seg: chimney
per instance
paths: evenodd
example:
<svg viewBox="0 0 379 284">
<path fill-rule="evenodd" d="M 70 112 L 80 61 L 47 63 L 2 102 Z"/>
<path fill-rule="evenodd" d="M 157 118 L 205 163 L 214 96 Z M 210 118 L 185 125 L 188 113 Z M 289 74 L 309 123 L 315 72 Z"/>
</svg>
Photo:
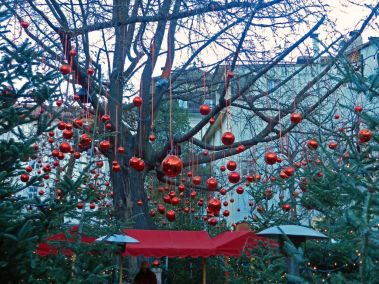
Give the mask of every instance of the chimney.
<svg viewBox="0 0 379 284">
<path fill-rule="evenodd" d="M 313 33 L 311 36 L 313 45 L 313 58 L 314 58 L 318 55 L 320 51 L 319 46 L 319 42 L 318 35 L 317 33 Z M 315 61 L 317 62 L 320 60 Z"/>
<path fill-rule="evenodd" d="M 351 50 L 363 44 L 363 41 L 361 35 L 359 35 L 353 42 L 349 47 L 348 50 Z M 349 32 L 350 39 L 351 38 L 355 36 L 360 32 L 356 30 L 354 31 Z"/>
</svg>

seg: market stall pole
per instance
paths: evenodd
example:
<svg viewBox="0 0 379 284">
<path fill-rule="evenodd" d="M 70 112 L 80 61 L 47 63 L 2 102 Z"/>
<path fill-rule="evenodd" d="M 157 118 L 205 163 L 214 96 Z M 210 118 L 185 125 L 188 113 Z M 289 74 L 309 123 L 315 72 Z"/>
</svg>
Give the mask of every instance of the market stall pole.
<svg viewBox="0 0 379 284">
<path fill-rule="evenodd" d="M 126 235 L 114 234 L 114 235 L 100 237 L 100 238 L 96 239 L 96 241 L 102 241 L 117 244 L 120 248 L 117 255 L 117 264 L 119 267 L 119 273 L 118 282 L 115 278 L 115 283 L 123 284 L 122 283 L 122 275 L 123 273 L 122 268 L 123 270 L 122 263 L 122 254 L 125 248 L 126 244 L 135 244 L 140 242 L 134 238 L 131 237 Z"/>
<path fill-rule="evenodd" d="M 284 245 L 285 235 L 297 248 L 308 239 L 325 239 L 329 237 L 319 232 L 308 227 L 296 225 L 282 225 L 278 226 L 274 226 L 266 229 L 256 234 L 260 236 L 279 239 L 282 245 Z M 292 275 L 299 276 L 299 264 L 294 257 L 287 255 L 287 272 Z"/>
</svg>

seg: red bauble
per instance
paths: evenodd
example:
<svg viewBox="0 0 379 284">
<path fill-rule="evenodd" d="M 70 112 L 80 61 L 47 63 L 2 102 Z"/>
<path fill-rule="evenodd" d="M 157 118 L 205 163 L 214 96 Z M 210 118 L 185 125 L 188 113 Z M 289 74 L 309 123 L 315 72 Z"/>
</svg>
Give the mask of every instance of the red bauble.
<svg viewBox="0 0 379 284">
<path fill-rule="evenodd" d="M 152 142 L 155 141 L 156 137 L 154 134 L 150 134 L 149 136 L 149 140 Z"/>
<path fill-rule="evenodd" d="M 229 171 L 233 171 L 236 170 L 237 166 L 236 162 L 234 161 L 229 161 L 227 164 L 227 168 Z"/>
<path fill-rule="evenodd" d="M 73 126 L 74 125 L 70 123 L 66 123 L 66 130 L 72 130 Z"/>
<path fill-rule="evenodd" d="M 338 144 L 334 141 L 330 141 L 328 145 L 329 149 L 333 149 L 332 150 L 336 149 L 337 145 Z"/>
<path fill-rule="evenodd" d="M 296 170 L 292 167 L 288 167 L 284 168 L 283 172 L 289 177 L 293 175 L 295 171 Z"/>
<path fill-rule="evenodd" d="M 216 226 L 218 222 L 217 219 L 213 218 L 212 218 L 208 220 L 208 224 L 212 226 Z"/>
<path fill-rule="evenodd" d="M 234 77 L 234 72 L 233 71 L 229 71 L 228 74 L 228 78 L 231 79 Z"/>
<path fill-rule="evenodd" d="M 99 147 L 100 151 L 105 152 L 109 150 L 110 146 L 110 142 L 108 140 L 104 140 L 99 143 Z"/>
<path fill-rule="evenodd" d="M 174 197 L 171 199 L 171 203 L 173 206 L 177 206 L 179 204 L 180 200 L 178 197 Z"/>
<path fill-rule="evenodd" d="M 76 207 L 78 208 L 76 209 L 82 209 L 83 207 L 83 203 L 81 202 L 79 202 Z"/>
<path fill-rule="evenodd" d="M 243 194 L 244 192 L 244 191 L 243 187 L 239 186 L 239 188 L 238 186 L 236 190 L 237 194 Z"/>
<path fill-rule="evenodd" d="M 280 171 L 279 175 L 282 179 L 286 179 L 290 177 L 283 171 Z"/>
<path fill-rule="evenodd" d="M 265 155 L 265 162 L 270 165 L 274 165 L 277 161 L 277 155 L 273 152 L 267 152 Z"/>
<path fill-rule="evenodd" d="M 122 169 L 121 168 L 117 161 L 113 161 L 112 164 L 112 171 L 117 173 L 118 172 Z"/>
<path fill-rule="evenodd" d="M 41 189 L 38 191 L 38 193 L 41 197 L 42 196 L 44 195 L 45 191 Z"/>
<path fill-rule="evenodd" d="M 138 200 L 137 203 L 138 206 L 142 206 L 143 204 L 142 200 Z"/>
<path fill-rule="evenodd" d="M 228 206 L 228 202 L 226 201 L 224 201 L 223 204 L 224 207 L 227 207 Z"/>
<path fill-rule="evenodd" d="M 221 203 L 220 199 L 216 198 L 212 198 L 208 200 L 208 208 L 210 213 L 217 214 L 220 212 L 221 207 Z"/>
<path fill-rule="evenodd" d="M 370 141 L 372 137 L 372 132 L 368 129 L 361 129 L 358 134 L 359 142 L 361 143 L 365 143 Z"/>
<path fill-rule="evenodd" d="M 238 183 L 240 179 L 240 174 L 237 172 L 230 172 L 228 176 L 228 178 L 229 182 L 234 183 Z"/>
<path fill-rule="evenodd" d="M 292 113 L 290 117 L 290 119 L 293 124 L 297 124 L 301 122 L 302 118 L 302 116 L 298 113 L 294 112 L 296 113 Z"/>
<path fill-rule="evenodd" d="M 235 140 L 235 137 L 233 133 L 231 132 L 225 132 L 222 136 L 221 140 L 224 145 L 229 146 L 233 144 Z"/>
<path fill-rule="evenodd" d="M 318 147 L 318 142 L 314 139 L 310 139 L 312 140 L 308 140 L 307 144 L 308 148 L 312 150 L 316 150 Z"/>
<path fill-rule="evenodd" d="M 133 168 L 137 168 L 135 167 L 137 166 L 140 159 L 134 156 L 129 160 L 129 166 Z"/>
<path fill-rule="evenodd" d="M 28 172 L 30 172 L 34 169 L 29 165 L 27 166 L 26 166 L 25 170 Z"/>
<path fill-rule="evenodd" d="M 237 154 L 242 153 L 244 150 L 245 152 L 245 146 L 243 145 L 239 145 L 236 149 Z"/>
<path fill-rule="evenodd" d="M 207 180 L 207 183 L 206 181 L 207 188 L 211 191 L 213 191 L 217 189 L 218 183 L 218 182 L 215 178 L 211 177 Z"/>
<path fill-rule="evenodd" d="M 162 169 L 166 176 L 171 177 L 173 177 L 172 178 L 177 176 L 181 173 L 182 167 L 182 162 L 180 158 L 178 156 L 174 155 L 168 155 L 162 162 Z"/>
<path fill-rule="evenodd" d="M 224 210 L 223 212 L 223 216 L 228 217 L 230 215 L 230 211 L 228 210 Z"/>
<path fill-rule="evenodd" d="M 204 104 L 200 106 L 199 110 L 201 114 L 205 116 L 206 115 L 208 115 L 211 111 L 210 107 L 208 105 Z"/>
<path fill-rule="evenodd" d="M 74 158 L 77 159 L 79 159 L 81 156 L 80 152 L 75 152 L 74 154 Z"/>
<path fill-rule="evenodd" d="M 102 115 L 101 119 L 103 123 L 108 122 L 106 121 L 110 121 L 110 116 L 105 114 L 106 115 Z"/>
<path fill-rule="evenodd" d="M 201 177 L 199 176 L 194 176 L 192 179 L 193 184 L 196 185 L 200 185 L 202 181 Z"/>
<path fill-rule="evenodd" d="M 221 166 L 220 167 L 220 171 L 224 172 L 226 169 L 227 168 L 223 165 Z"/>
<path fill-rule="evenodd" d="M 117 148 L 117 152 L 121 154 L 124 154 L 125 152 L 125 151 L 124 147 L 121 146 Z"/>
<path fill-rule="evenodd" d="M 174 221 L 175 221 L 176 217 L 176 214 L 174 210 L 169 210 L 166 214 L 166 216 L 167 220 L 171 222 Z"/>
<path fill-rule="evenodd" d="M 286 204 L 282 205 L 283 212 L 284 211 L 286 212 L 290 211 L 291 207 L 291 205 L 289 204 Z"/>
<path fill-rule="evenodd" d="M 93 203 L 90 203 L 90 207 L 89 205 L 90 209 L 95 209 L 96 206 L 95 203 L 91 202 Z"/>
<path fill-rule="evenodd" d="M 64 64 L 60 67 L 60 71 L 63 75 L 67 75 L 67 74 L 71 73 L 71 67 L 69 65 L 65 64 Z"/>
<path fill-rule="evenodd" d="M 62 153 L 69 153 L 71 149 L 71 145 L 70 144 L 66 142 L 63 142 L 61 143 L 59 148 Z"/>
<path fill-rule="evenodd" d="M 75 128 L 81 128 L 83 125 L 83 120 L 79 118 L 76 118 L 75 120 L 74 118 L 73 125 Z"/>
<path fill-rule="evenodd" d="M 158 204 L 157 209 L 157 210 L 160 214 L 164 214 L 165 210 L 165 206 L 161 204 Z"/>
<path fill-rule="evenodd" d="M 355 105 L 354 111 L 357 113 L 359 113 L 363 111 L 363 107 L 359 105 L 357 105 L 356 107 Z"/>
<path fill-rule="evenodd" d="M 67 139 L 71 139 L 73 136 L 73 131 L 65 129 L 63 132 L 63 138 Z"/>
<path fill-rule="evenodd" d="M 20 24 L 22 28 L 27 29 L 28 28 L 30 24 L 27 22 L 23 20 L 20 20 Z"/>
<path fill-rule="evenodd" d="M 66 128 L 66 123 L 62 121 L 60 121 L 57 126 L 59 130 L 65 130 Z"/>
<path fill-rule="evenodd" d="M 81 144 L 84 149 L 85 149 L 90 147 L 92 142 L 92 140 L 90 136 L 86 134 L 82 134 L 80 137 L 79 142 L 80 146 Z"/>
<path fill-rule="evenodd" d="M 196 196 L 196 192 L 194 191 L 192 191 L 190 195 L 191 199 L 194 199 Z"/>
<path fill-rule="evenodd" d="M 90 68 L 87 69 L 87 73 L 90 77 L 91 76 L 95 73 L 95 70 L 94 69 L 90 67 Z"/>
<path fill-rule="evenodd" d="M 70 56 L 74 57 L 78 54 L 77 53 L 75 49 L 71 49 L 70 52 Z"/>
<path fill-rule="evenodd" d="M 335 119 L 339 119 L 340 117 L 340 116 L 337 112 L 334 117 Z"/>
<path fill-rule="evenodd" d="M 209 123 L 213 125 L 215 122 L 215 118 L 213 117 L 211 117 L 209 121 Z"/>
<path fill-rule="evenodd" d="M 140 97 L 134 97 L 133 100 L 133 105 L 136 107 L 141 107 L 143 102 L 142 98 Z"/>
<path fill-rule="evenodd" d="M 150 209 L 149 214 L 151 217 L 155 217 L 155 210 L 154 209 Z"/>
<path fill-rule="evenodd" d="M 178 187 L 178 189 L 180 192 L 184 192 L 185 190 L 186 189 L 184 184 L 180 184 Z"/>
<path fill-rule="evenodd" d="M 21 174 L 20 178 L 22 182 L 26 182 L 25 183 L 29 181 L 29 177 L 30 178 L 28 174 Z"/>
<path fill-rule="evenodd" d="M 63 101 L 61 100 L 57 100 L 56 103 L 57 107 L 60 107 L 63 103 Z"/>
<path fill-rule="evenodd" d="M 141 159 L 139 159 L 137 164 L 134 169 L 141 172 L 144 171 L 145 167 L 145 164 L 143 160 Z"/>
</svg>

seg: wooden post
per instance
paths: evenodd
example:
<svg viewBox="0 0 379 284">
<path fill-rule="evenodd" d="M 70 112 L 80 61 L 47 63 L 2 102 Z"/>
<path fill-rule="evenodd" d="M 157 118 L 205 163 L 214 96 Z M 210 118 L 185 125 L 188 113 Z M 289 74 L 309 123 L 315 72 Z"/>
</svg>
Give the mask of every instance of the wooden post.
<svg viewBox="0 0 379 284">
<path fill-rule="evenodd" d="M 206 258 L 203 258 L 202 261 L 202 268 L 203 272 L 202 277 L 202 284 L 206 284 Z"/>
</svg>

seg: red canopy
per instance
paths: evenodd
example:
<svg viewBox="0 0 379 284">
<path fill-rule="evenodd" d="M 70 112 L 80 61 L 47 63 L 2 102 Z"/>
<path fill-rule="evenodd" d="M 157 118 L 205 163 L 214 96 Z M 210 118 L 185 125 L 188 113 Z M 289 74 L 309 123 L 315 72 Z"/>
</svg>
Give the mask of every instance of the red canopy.
<svg viewBox="0 0 379 284">
<path fill-rule="evenodd" d="M 128 229 L 123 231 L 128 235 L 138 240 L 141 243 L 133 244 L 127 244 L 123 255 L 137 256 L 142 255 L 148 257 L 162 257 L 166 256 L 171 257 L 207 257 L 215 255 L 215 249 L 212 240 L 206 231 L 181 231 L 159 230 L 138 230 Z"/>
<path fill-rule="evenodd" d="M 211 239 L 206 231 L 182 231 L 160 230 L 140 230 L 128 229 L 124 230 L 125 234 L 137 239 L 140 242 L 136 244 L 127 244 L 123 256 L 130 256 L 161 257 L 167 256 L 170 257 L 205 257 L 221 255 L 235 257 L 242 255 L 246 248 L 252 249 L 261 245 L 261 242 L 268 242 L 267 238 L 257 236 L 253 233 L 249 231 L 243 231 L 225 232 Z M 69 230 L 68 234 L 60 233 L 49 237 L 46 243 L 39 243 L 36 253 L 42 256 L 59 253 L 69 256 L 73 255 L 72 249 L 62 246 L 55 247 L 49 244 L 50 241 L 65 241 L 71 243 L 75 241 L 74 237 L 78 232 L 78 225 Z M 93 243 L 97 238 L 85 236 L 81 236 L 81 243 Z M 270 241 L 269 243 L 271 247 L 276 247 L 277 243 Z"/>
<path fill-rule="evenodd" d="M 239 257 L 244 252 L 249 254 L 249 251 L 262 245 L 263 244 L 268 244 L 272 247 L 276 247 L 277 243 L 268 240 L 267 238 L 256 236 L 256 234 L 250 231 L 234 231 L 232 232 L 229 231 L 221 233 L 212 239 L 216 251 L 216 255 L 220 255 L 234 257 Z"/>
<path fill-rule="evenodd" d="M 72 256 L 74 252 L 70 249 L 63 246 L 62 247 L 52 246 L 48 243 L 52 241 L 55 242 L 63 241 L 61 242 L 68 242 L 72 243 L 76 240 L 74 238 L 78 233 L 79 226 L 72 226 L 74 227 L 70 228 L 68 233 L 67 234 L 63 233 L 59 233 L 50 237 L 47 239 L 47 243 L 40 243 L 37 247 L 36 253 L 41 256 L 54 255 L 58 254 L 58 252 L 61 254 L 68 256 Z M 93 237 L 83 236 L 82 234 L 81 238 L 81 242 L 83 243 L 87 243 L 88 244 L 93 242 L 97 239 Z"/>
</svg>

